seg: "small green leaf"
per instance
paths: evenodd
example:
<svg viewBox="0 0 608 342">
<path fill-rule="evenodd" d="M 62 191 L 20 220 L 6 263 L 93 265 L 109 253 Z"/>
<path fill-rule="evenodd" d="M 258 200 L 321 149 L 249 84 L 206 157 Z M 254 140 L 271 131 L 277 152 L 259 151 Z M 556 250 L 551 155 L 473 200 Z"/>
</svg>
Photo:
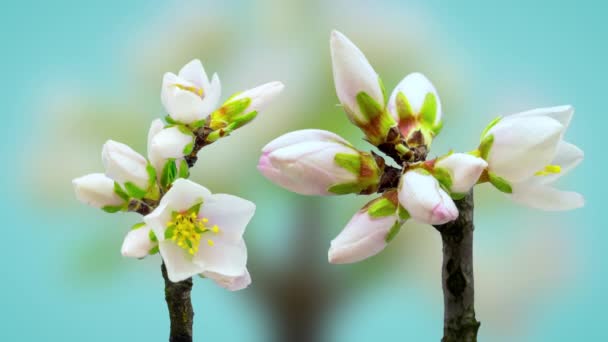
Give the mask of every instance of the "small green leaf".
<svg viewBox="0 0 608 342">
<path fill-rule="evenodd" d="M 350 172 L 358 176 L 360 174 L 361 166 L 361 159 L 360 155 L 344 153 L 337 153 L 334 158 L 335 162 L 341 167 Z"/>
<path fill-rule="evenodd" d="M 187 212 L 190 213 L 194 213 L 198 214 L 203 203 L 204 202 L 203 199 L 199 199 L 201 200 L 199 201 L 188 209 Z"/>
<path fill-rule="evenodd" d="M 484 137 L 480 144 L 478 149 L 479 151 L 480 157 L 485 160 L 487 160 L 489 153 L 494 141 L 494 135 L 492 134 Z"/>
<path fill-rule="evenodd" d="M 397 208 L 393 202 L 386 198 L 382 197 L 373 201 L 368 208 L 368 215 L 373 218 L 386 217 L 386 216 L 395 215 Z"/>
<path fill-rule="evenodd" d="M 175 233 L 176 227 L 175 225 L 170 225 L 172 226 L 167 227 L 164 233 L 164 238 L 168 240 L 173 238 L 173 237 Z"/>
<path fill-rule="evenodd" d="M 401 229 L 402 224 L 400 221 L 396 221 L 387 234 L 385 238 L 386 243 L 390 243 L 396 236 L 400 231 Z"/>
<path fill-rule="evenodd" d="M 195 143 L 191 142 L 184 147 L 183 151 L 183 155 L 187 156 L 191 154 L 193 150 L 194 146 L 194 144 Z"/>
<path fill-rule="evenodd" d="M 438 123 L 431 128 L 431 133 L 432 131 L 433 136 L 438 136 L 441 131 L 443 127 L 443 120 L 440 120 Z"/>
<path fill-rule="evenodd" d="M 173 119 L 170 115 L 166 115 L 168 116 L 164 116 L 166 117 L 164 118 L 167 123 L 171 125 L 175 125 L 179 123 Z"/>
<path fill-rule="evenodd" d="M 134 224 L 131 228 L 131 230 L 134 230 L 139 229 L 147 225 L 143 222 L 141 222 L 139 223 Z"/>
<path fill-rule="evenodd" d="M 449 170 L 445 168 L 435 167 L 433 170 L 433 175 L 442 186 L 449 190 L 450 190 L 453 184 L 452 178 Z"/>
<path fill-rule="evenodd" d="M 329 192 L 340 195 L 344 194 L 357 193 L 361 192 L 362 188 L 361 184 L 357 183 L 341 183 L 343 184 L 338 184 L 331 186 L 328 190 Z"/>
<path fill-rule="evenodd" d="M 205 142 L 212 143 L 216 141 L 222 136 L 221 134 L 221 130 L 222 129 L 211 132 L 207 137 Z"/>
<path fill-rule="evenodd" d="M 398 211 L 398 215 L 401 222 L 405 222 L 407 220 L 411 218 L 411 216 L 407 210 L 403 207 L 400 205 L 399 204 Z"/>
<path fill-rule="evenodd" d="M 187 126 L 182 124 L 181 124 L 176 125 L 176 126 L 180 132 L 186 135 L 192 136 L 193 134 L 192 130 Z"/>
<path fill-rule="evenodd" d="M 397 95 L 396 100 L 396 107 L 399 118 L 403 120 L 411 117 L 415 115 L 414 114 L 410 104 L 407 98 L 403 92 L 399 92 Z"/>
<path fill-rule="evenodd" d="M 502 178 L 491 172 L 488 172 L 489 180 L 490 183 L 496 188 L 500 191 L 504 193 L 511 194 L 512 192 L 512 188 L 510 184 L 506 179 Z"/>
<path fill-rule="evenodd" d="M 129 195 L 129 196 L 133 198 L 140 199 L 144 198 L 147 192 L 147 191 L 138 187 L 138 186 L 131 182 L 125 182 L 124 185 L 126 191 Z"/>
<path fill-rule="evenodd" d="M 153 230 L 150 230 L 149 233 L 149 237 L 150 241 L 154 242 L 158 242 L 158 240 Z"/>
<path fill-rule="evenodd" d="M 119 197 L 125 201 L 128 201 L 130 198 L 128 194 L 123 190 L 119 183 L 115 182 L 114 183 L 114 191 Z"/>
<path fill-rule="evenodd" d="M 104 211 L 108 213 L 115 213 L 124 209 L 124 206 L 105 206 L 101 208 Z"/>
<path fill-rule="evenodd" d="M 202 119 L 197 121 L 196 121 L 190 124 L 189 126 L 194 129 L 197 129 L 203 127 L 206 123 L 206 119 Z"/>
<path fill-rule="evenodd" d="M 158 253 L 159 253 L 159 246 L 157 245 L 155 246 L 154 247 L 150 249 L 149 254 L 150 255 L 154 255 Z"/>
<path fill-rule="evenodd" d="M 179 178 L 183 178 L 185 179 L 189 177 L 189 169 L 188 165 L 186 161 L 182 159 L 180 163 L 179 172 Z"/>
<path fill-rule="evenodd" d="M 361 112 L 365 117 L 369 121 L 370 121 L 379 116 L 384 114 L 384 106 L 382 106 L 374 99 L 370 95 L 365 92 L 361 92 L 357 94 L 356 99 L 359 106 Z"/>
<path fill-rule="evenodd" d="M 258 112 L 257 111 L 254 111 L 240 115 L 237 116 L 232 119 L 232 124 L 234 125 L 233 130 L 241 127 L 245 125 L 250 122 L 257 117 Z"/>
<path fill-rule="evenodd" d="M 493 128 L 502 118 L 502 116 L 499 116 L 494 119 L 486 126 L 482 132 L 481 137 L 482 141 L 484 138 L 491 128 Z"/>
<path fill-rule="evenodd" d="M 432 127 L 435 123 L 436 118 L 437 114 L 437 100 L 435 95 L 431 92 L 426 94 L 424 101 L 420 110 L 420 115 L 422 122 L 426 123 L 428 127 Z"/>
<path fill-rule="evenodd" d="M 161 176 L 161 186 L 165 189 L 169 187 L 173 182 L 176 178 L 177 174 L 177 168 L 175 164 L 175 159 L 170 159 L 165 163 Z"/>
</svg>

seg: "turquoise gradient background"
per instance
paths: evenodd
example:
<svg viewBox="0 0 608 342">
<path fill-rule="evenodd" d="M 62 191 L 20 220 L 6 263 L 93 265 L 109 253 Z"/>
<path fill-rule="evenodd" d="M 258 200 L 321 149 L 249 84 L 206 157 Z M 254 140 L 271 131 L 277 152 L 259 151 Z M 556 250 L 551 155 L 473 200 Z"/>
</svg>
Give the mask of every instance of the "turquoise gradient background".
<svg viewBox="0 0 608 342">
<path fill-rule="evenodd" d="M 574 189 L 586 195 L 586 207 L 572 212 L 546 213 L 517 206 L 485 185 L 477 189 L 475 257 L 477 305 L 481 341 L 599 341 L 608 339 L 606 328 L 608 236 L 603 220 L 605 155 L 603 137 L 607 50 L 606 6 L 598 1 L 459 1 L 302 1 L 290 0 L 230 1 L 29 1 L 5 3 L 0 12 L 1 64 L 5 81 L 0 84 L 3 107 L 0 151 L 4 161 L 4 175 L 0 177 L 3 242 L 0 324 L 0 341 L 166 341 L 168 325 L 157 256 L 142 261 L 122 259 L 119 250 L 125 232 L 138 218 L 134 215 L 107 215 L 79 204 L 73 197 L 70 179 L 102 168 L 98 152 L 106 139 L 125 141 L 145 153 L 145 136 L 150 120 L 163 115 L 159 97 L 161 74 L 176 69 L 194 57 L 202 59 L 208 71 L 221 74 L 225 99 L 230 93 L 276 79 L 286 83 L 285 95 L 251 125 L 204 151 L 192 177 L 216 192 L 229 192 L 255 201 L 259 209 L 246 234 L 254 283 L 249 290 L 232 294 L 198 278 L 193 293 L 196 341 L 269 341 L 279 329 L 269 300 L 259 294 L 267 269 L 274 270 L 274 279 L 284 280 L 301 271 L 295 263 L 282 262 L 296 244 L 298 234 L 314 237 L 316 249 L 309 250 L 305 264 L 315 265 L 338 301 L 329 301 L 319 329 L 327 341 L 413 340 L 438 341 L 441 336 L 440 238 L 429 227 L 409 225 L 383 253 L 363 263 L 345 266 L 327 266 L 325 253 L 330 241 L 368 197 L 304 198 L 275 187 L 255 171 L 259 149 L 277 135 L 296 129 L 314 127 L 333 130 L 367 150 L 357 129 L 350 126 L 336 103 L 328 50 L 329 30 L 337 28 L 354 40 L 366 54 L 391 90 L 407 72 L 422 71 L 435 83 L 443 100 L 445 128 L 433 146 L 433 154 L 475 148 L 480 131 L 495 116 L 532 108 L 571 103 L 577 111 L 566 138 L 584 149 L 587 159 L 559 185 L 565 189 Z"/>
</svg>

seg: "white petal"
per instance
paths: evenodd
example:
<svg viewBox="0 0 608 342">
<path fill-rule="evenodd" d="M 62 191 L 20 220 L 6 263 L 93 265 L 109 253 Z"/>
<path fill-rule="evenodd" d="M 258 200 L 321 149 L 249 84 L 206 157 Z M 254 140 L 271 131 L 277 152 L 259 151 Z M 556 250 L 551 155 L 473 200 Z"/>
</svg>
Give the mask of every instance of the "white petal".
<svg viewBox="0 0 608 342">
<path fill-rule="evenodd" d="M 487 135 L 494 134 L 494 141 L 487 159 L 489 166 L 489 170 L 514 183 L 521 182 L 533 176 L 535 172 L 539 171 L 549 164 L 554 157 L 564 127 L 556 120 L 546 117 L 532 117 L 520 118 L 505 118 L 488 131 Z"/>
<path fill-rule="evenodd" d="M 584 206 L 584 199 L 581 194 L 574 192 L 562 191 L 546 185 L 515 184 L 513 187 L 513 192 L 510 196 L 514 201 L 530 207 L 550 211 L 560 211 L 576 209 Z"/>
<path fill-rule="evenodd" d="M 198 95 L 186 90 L 183 90 L 177 87 L 173 86 L 169 91 L 171 92 L 167 98 L 167 103 L 165 104 L 165 108 L 172 118 L 177 121 L 187 124 L 206 118 L 203 112 L 203 99 Z"/>
<path fill-rule="evenodd" d="M 259 112 L 265 109 L 268 104 L 284 89 L 284 85 L 280 82 L 275 81 L 261 85 L 257 87 L 247 90 L 240 94 L 235 97 L 230 102 L 245 98 L 251 98 L 251 103 L 245 112 L 251 112 L 255 111 Z"/>
<path fill-rule="evenodd" d="M 408 211 L 412 218 L 420 222 L 435 225 L 443 224 L 458 218 L 458 210 L 450 197 L 444 190 L 440 188 L 438 181 L 432 176 L 428 174 L 423 174 L 414 170 L 407 172 L 402 176 L 399 191 L 399 200 L 402 206 Z"/>
<path fill-rule="evenodd" d="M 221 85 L 219 77 L 217 74 L 214 74 L 212 80 L 211 84 L 208 88 L 204 89 L 205 93 L 201 106 L 200 111 L 201 111 L 199 120 L 207 117 L 211 113 L 219 107 L 219 103 L 221 95 Z"/>
<path fill-rule="evenodd" d="M 362 212 L 360 211 L 355 214 L 342 231 L 332 242 L 328 253 L 328 258 L 329 262 L 335 264 L 354 263 L 368 258 L 375 255 L 384 249 L 387 246 L 386 237 L 388 233 L 397 220 L 397 217 L 393 215 L 385 217 L 375 218 L 370 217 L 366 211 Z"/>
<path fill-rule="evenodd" d="M 338 142 L 350 146 L 352 145 L 343 138 L 336 134 L 325 130 L 313 129 L 306 129 L 294 131 L 284 134 L 268 143 L 262 150 L 264 152 L 270 152 L 288 146 L 310 141 L 329 141 Z"/>
<path fill-rule="evenodd" d="M 127 145 L 110 140 L 104 144 L 102 151 L 102 161 L 106 171 L 106 175 L 119 183 L 132 182 L 140 188 L 145 189 L 148 184 L 148 174 L 146 170 L 147 163 L 146 159 Z"/>
<path fill-rule="evenodd" d="M 549 184 L 555 182 L 559 178 L 567 174 L 579 164 L 581 163 L 584 158 L 584 153 L 581 149 L 574 145 L 564 141 L 560 141 L 555 157 L 551 163 L 551 165 L 557 165 L 561 167 L 561 171 L 556 174 L 551 174 L 543 176 L 538 176 L 534 177 L 534 180 L 541 184 Z"/>
<path fill-rule="evenodd" d="M 464 153 L 454 153 L 441 159 L 436 163 L 436 167 L 445 168 L 450 172 L 452 179 L 452 183 L 451 191 L 457 193 L 467 193 L 477 182 L 481 174 L 488 165 L 483 159 Z"/>
<path fill-rule="evenodd" d="M 192 262 L 192 257 L 183 249 L 179 247 L 171 241 L 163 241 L 159 243 L 160 253 L 166 266 L 169 279 L 173 282 L 179 282 L 205 271 L 205 269 L 195 263 Z"/>
<path fill-rule="evenodd" d="M 175 181 L 169 191 L 162 197 L 160 204 L 166 204 L 169 209 L 173 211 L 185 211 L 202 200 L 205 202 L 211 197 L 211 192 L 206 188 L 196 183 L 186 179 L 180 178 Z"/>
<path fill-rule="evenodd" d="M 232 236 L 236 239 L 242 236 L 248 223 L 254 215 L 256 207 L 254 203 L 236 196 L 225 194 L 214 194 L 204 202 L 199 213 L 199 217 L 204 217 L 209 219 L 209 225 L 217 225 L 221 230 L 219 234 L 227 234 Z"/>
<path fill-rule="evenodd" d="M 243 238 L 236 238 L 230 234 L 221 232 L 218 234 L 207 234 L 203 235 L 198 251 L 192 260 L 206 271 L 217 273 L 226 276 L 235 277 L 243 274 L 246 269 L 247 257 L 247 249 Z M 206 240 L 213 240 L 213 244 L 211 247 Z"/>
<path fill-rule="evenodd" d="M 231 277 L 212 272 L 203 272 L 202 275 L 213 280 L 217 284 L 222 287 L 230 291 L 236 291 L 244 289 L 248 287 L 251 283 L 251 278 L 249 273 L 246 269 L 244 274 L 235 277 Z"/>
<path fill-rule="evenodd" d="M 396 99 L 399 92 L 403 92 L 407 99 L 411 107 L 414 114 L 418 115 L 420 112 L 425 99 L 428 93 L 431 93 L 435 95 L 437 102 L 437 112 L 434 124 L 438 124 L 442 117 L 442 111 L 441 102 L 437 91 L 433 84 L 421 73 L 416 72 L 408 75 L 399 83 L 391 95 L 388 104 L 388 109 L 396 120 L 399 120 L 399 116 L 397 112 L 396 103 Z"/>
<path fill-rule="evenodd" d="M 105 175 L 100 173 L 93 173 L 77 178 L 72 181 L 77 199 L 82 202 L 93 207 L 100 208 L 107 206 L 115 206 L 120 205 L 124 202 L 114 191 L 114 181 Z"/>
<path fill-rule="evenodd" d="M 149 214 L 144 217 L 144 221 L 148 227 L 150 227 L 154 232 L 156 236 L 159 241 L 164 241 L 164 233 L 166 229 L 168 223 L 171 219 L 172 210 L 167 206 L 167 203 L 163 203 L 161 202 L 157 208 Z"/>
<path fill-rule="evenodd" d="M 359 48 L 341 33 L 333 30 L 330 41 L 334 79 L 337 95 L 340 102 L 352 111 L 358 119 L 365 122 L 367 120 L 360 110 L 355 97 L 361 92 L 365 92 L 381 105 L 384 105 L 384 97 L 379 82 L 379 77 Z"/>
<path fill-rule="evenodd" d="M 157 155 L 164 159 L 175 158 L 182 158 L 184 155 L 183 151 L 187 145 L 193 143 L 193 137 L 188 134 L 182 133 L 176 126 L 164 129 L 163 129 L 154 136 L 151 143 L 151 149 L 155 155 Z"/>
<path fill-rule="evenodd" d="M 194 59 L 188 63 L 179 71 L 178 76 L 180 78 L 188 81 L 194 84 L 196 87 L 201 88 L 206 90 L 209 86 L 209 81 L 207 75 L 201 62 L 199 59 Z"/>
<path fill-rule="evenodd" d="M 161 172 L 164 165 L 165 161 L 159 154 L 157 150 L 152 149 L 151 145 L 154 137 L 163 129 L 165 125 L 160 119 L 155 119 L 152 123 L 149 130 L 147 144 L 148 158 L 153 167 L 157 170 L 157 174 L 159 177 Z"/>
<path fill-rule="evenodd" d="M 128 232 L 124 240 L 121 250 L 121 254 L 126 257 L 137 258 L 142 258 L 148 255 L 150 250 L 157 244 L 151 241 L 149 237 L 150 230 L 152 230 L 147 226 L 135 229 Z"/>
<path fill-rule="evenodd" d="M 574 108 L 570 105 L 565 105 L 561 106 L 552 107 L 544 108 L 540 108 L 526 111 L 510 115 L 507 117 L 522 117 L 541 116 L 545 116 L 556 120 L 564 126 L 564 130 L 568 127 L 570 123 L 574 113 Z"/>
</svg>

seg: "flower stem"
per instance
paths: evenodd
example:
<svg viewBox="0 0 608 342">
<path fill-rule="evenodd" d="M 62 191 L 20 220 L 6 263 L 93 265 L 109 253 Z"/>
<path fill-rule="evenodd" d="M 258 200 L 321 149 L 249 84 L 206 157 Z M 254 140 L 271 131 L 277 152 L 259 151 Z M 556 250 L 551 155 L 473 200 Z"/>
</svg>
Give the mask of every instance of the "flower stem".
<svg viewBox="0 0 608 342">
<path fill-rule="evenodd" d="M 459 210 L 459 216 L 457 220 L 435 227 L 441 234 L 443 245 L 442 283 L 444 298 L 444 334 L 442 342 L 477 342 L 477 334 L 480 324 L 475 318 L 474 299 L 473 252 L 473 233 L 474 229 L 473 218 L 474 205 L 472 190 L 466 197 L 455 202 Z"/>
<path fill-rule="evenodd" d="M 162 274 L 165 282 L 165 297 L 169 311 L 170 321 L 170 335 L 169 342 L 192 342 L 193 338 L 192 330 L 194 313 L 191 302 L 191 291 L 193 283 L 191 278 L 180 282 L 174 283 L 169 280 L 164 262 L 161 267 Z"/>
</svg>

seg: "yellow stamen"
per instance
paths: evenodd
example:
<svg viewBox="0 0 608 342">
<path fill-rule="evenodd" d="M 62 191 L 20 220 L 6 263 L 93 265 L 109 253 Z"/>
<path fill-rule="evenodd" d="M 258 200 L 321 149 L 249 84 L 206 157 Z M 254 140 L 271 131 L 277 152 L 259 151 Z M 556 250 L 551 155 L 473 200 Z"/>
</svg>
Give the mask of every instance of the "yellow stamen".
<svg viewBox="0 0 608 342">
<path fill-rule="evenodd" d="M 212 232 L 217 234 L 217 232 L 218 234 L 220 230 L 218 226 L 216 225 L 215 224 L 212 228 Z"/>
<path fill-rule="evenodd" d="M 197 213 L 193 212 L 184 212 L 182 213 L 173 213 L 173 219 L 167 223 L 167 239 L 173 241 L 181 248 L 191 255 L 195 254 L 198 252 L 201 240 L 201 235 L 208 232 L 218 233 L 220 230 L 216 224 L 210 228 L 205 224 L 210 220 L 204 217 L 199 219 Z M 210 239 L 206 239 L 209 246 L 214 246 L 214 241 Z"/>
<path fill-rule="evenodd" d="M 546 165 L 544 169 L 535 173 L 535 176 L 546 176 L 552 174 L 557 174 L 561 172 L 561 166 L 557 165 Z"/>
<path fill-rule="evenodd" d="M 208 239 L 207 242 L 209 246 L 214 246 L 214 241 L 210 239 Z"/>
<path fill-rule="evenodd" d="M 204 89 L 193 86 L 188 86 L 180 84 L 175 84 L 176 87 L 183 90 L 191 92 L 199 96 L 199 97 L 203 97 L 204 93 Z"/>
</svg>

